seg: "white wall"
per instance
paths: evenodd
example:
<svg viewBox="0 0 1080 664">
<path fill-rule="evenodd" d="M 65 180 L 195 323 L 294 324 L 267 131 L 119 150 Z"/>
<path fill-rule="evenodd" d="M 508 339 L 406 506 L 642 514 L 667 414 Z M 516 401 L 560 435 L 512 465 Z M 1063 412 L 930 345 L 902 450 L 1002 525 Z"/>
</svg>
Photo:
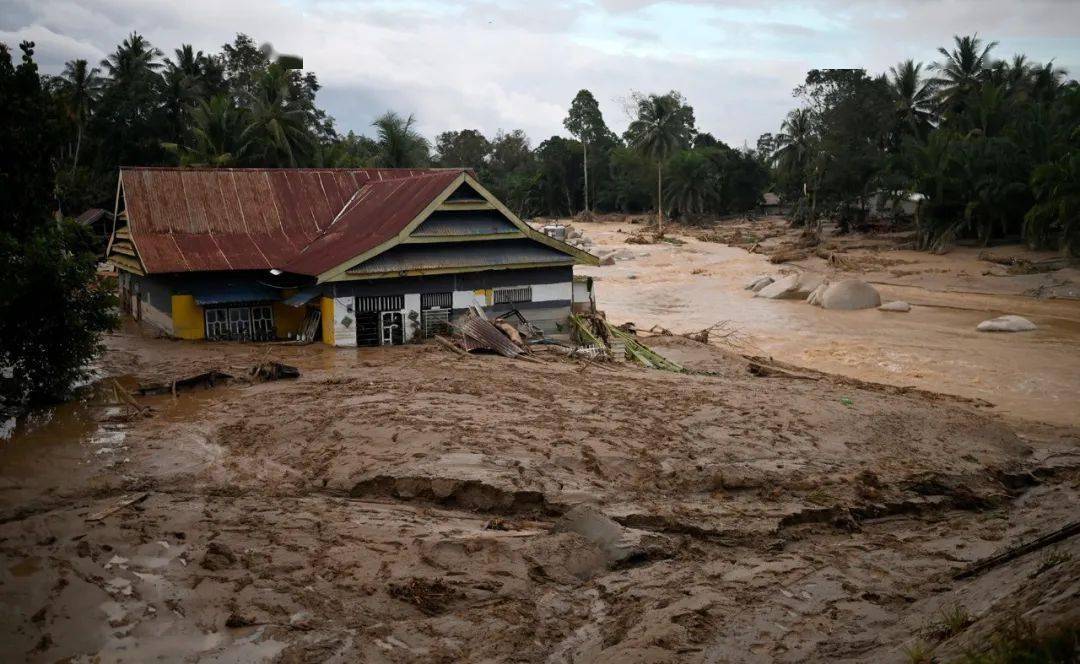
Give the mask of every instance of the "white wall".
<svg viewBox="0 0 1080 664">
<path fill-rule="evenodd" d="M 421 321 L 420 322 L 421 299 L 420 294 L 404 294 L 404 310 L 403 314 L 404 330 L 404 341 L 407 343 L 413 339 L 420 329 Z M 415 321 L 410 320 L 410 314 L 415 312 L 416 317 Z"/>
<path fill-rule="evenodd" d="M 334 299 L 334 346 L 356 346 L 356 333 L 355 314 L 353 308 L 355 301 L 353 297 L 339 297 Z"/>
</svg>

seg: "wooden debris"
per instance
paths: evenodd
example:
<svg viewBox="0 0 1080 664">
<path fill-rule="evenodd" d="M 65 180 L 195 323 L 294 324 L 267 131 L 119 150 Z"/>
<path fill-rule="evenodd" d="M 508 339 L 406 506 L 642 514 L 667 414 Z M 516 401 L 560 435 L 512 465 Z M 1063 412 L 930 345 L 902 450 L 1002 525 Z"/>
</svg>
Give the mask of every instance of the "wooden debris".
<svg viewBox="0 0 1080 664">
<path fill-rule="evenodd" d="M 459 347 L 451 341 L 440 335 L 434 335 L 433 338 L 442 346 L 462 356 L 468 356 L 467 352 Z"/>
<path fill-rule="evenodd" d="M 176 394 L 178 390 L 186 390 L 201 386 L 208 388 L 229 382 L 234 376 L 214 369 L 191 376 L 174 380 L 168 383 L 159 383 L 140 386 L 138 391 L 140 395 Z"/>
<path fill-rule="evenodd" d="M 92 522 L 102 520 L 114 513 L 131 505 L 142 501 L 150 495 L 146 492 L 132 494 L 126 494 L 122 496 L 113 504 L 87 517 L 85 521 Z"/>
<path fill-rule="evenodd" d="M 1000 565 L 1032 552 L 1061 541 L 1080 533 L 1080 521 L 1074 521 L 1059 529 L 1039 537 L 1029 542 L 1012 548 L 1002 553 L 986 558 L 971 565 L 958 573 L 954 574 L 953 578 L 958 580 L 975 576 Z"/>
<path fill-rule="evenodd" d="M 297 367 L 280 363 L 275 361 L 266 361 L 252 367 L 249 373 L 252 376 L 267 381 L 298 378 L 300 373 Z"/>
</svg>

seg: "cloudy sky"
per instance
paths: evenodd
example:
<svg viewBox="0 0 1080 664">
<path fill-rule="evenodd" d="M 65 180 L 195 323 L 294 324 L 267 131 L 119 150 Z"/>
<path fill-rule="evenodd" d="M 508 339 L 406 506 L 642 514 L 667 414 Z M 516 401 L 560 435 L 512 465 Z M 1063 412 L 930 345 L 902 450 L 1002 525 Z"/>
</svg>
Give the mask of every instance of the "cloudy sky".
<svg viewBox="0 0 1080 664">
<path fill-rule="evenodd" d="M 610 127 L 620 132 L 627 124 L 623 101 L 631 90 L 652 91 L 680 90 L 695 108 L 699 127 L 736 146 L 754 142 L 761 132 L 774 131 L 793 102 L 790 92 L 810 68 L 863 67 L 877 73 L 902 59 L 933 60 L 937 46 L 950 43 L 953 35 L 973 33 L 1001 42 L 995 53 L 1002 58 L 1021 51 L 1038 61 L 1053 59 L 1074 77 L 1080 74 L 1080 0 L 807 0 L 803 1 L 705 0 L 471 0 L 460 2 L 421 0 L 0 0 L 0 40 L 13 46 L 23 39 L 34 40 L 43 70 L 57 73 L 68 59 L 101 60 L 128 32 L 138 31 L 167 53 L 183 42 L 214 52 L 238 31 L 272 43 L 279 51 L 299 54 L 324 85 L 319 101 L 336 119 L 339 130 L 367 131 L 373 117 L 387 109 L 414 113 L 428 137 L 447 129 L 476 128 L 491 136 L 499 129 L 523 128 L 535 143 L 554 133 L 565 133 L 561 123 L 570 101 L 579 88 L 590 88 L 599 100 Z"/>
</svg>

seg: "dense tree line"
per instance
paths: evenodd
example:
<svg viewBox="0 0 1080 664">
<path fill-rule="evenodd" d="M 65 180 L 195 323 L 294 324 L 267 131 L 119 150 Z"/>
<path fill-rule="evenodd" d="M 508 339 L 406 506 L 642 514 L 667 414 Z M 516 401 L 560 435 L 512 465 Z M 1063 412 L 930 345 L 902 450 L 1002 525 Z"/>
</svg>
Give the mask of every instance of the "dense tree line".
<svg viewBox="0 0 1080 664">
<path fill-rule="evenodd" d="M 788 115 L 777 135 L 766 134 L 758 140 L 758 150 L 773 155 L 775 187 L 792 207 L 795 222 L 818 227 L 824 218 L 836 218 L 842 230 L 864 221 L 875 199 L 915 199 L 918 239 L 925 248 L 941 249 L 962 238 L 987 242 L 995 238 L 1020 237 L 1034 247 L 1080 251 L 1080 86 L 1052 63 L 1036 64 L 1019 55 L 1008 61 L 991 57 L 996 44 L 968 36 L 955 38 L 952 49 L 940 48 L 941 59 L 928 65 L 907 60 L 874 78 L 861 69 L 811 71 L 794 93 L 803 103 Z"/>
<path fill-rule="evenodd" d="M 0 406 L 0 420 L 25 404 L 63 398 L 72 385 L 90 374 L 89 361 L 97 351 L 100 333 L 114 325 L 112 286 L 95 278 L 99 255 L 93 239 L 80 225 L 53 217 L 54 156 L 63 146 L 67 117 L 63 123 L 33 60 L 33 44 L 23 42 L 21 60 L 16 64 L 9 49 L 0 43 L 0 140 L 0 284 Z M 76 146 L 70 148 L 73 164 Z"/>
<path fill-rule="evenodd" d="M 678 93 L 633 97 L 637 118 L 622 138 L 608 128 L 593 95 L 584 89 L 572 100 L 564 125 L 573 138 L 553 136 L 534 146 L 522 130 L 502 131 L 490 138 L 474 128 L 442 132 L 431 143 L 416 131 L 415 118 L 390 111 L 375 120 L 368 135 L 337 132 L 333 122 L 314 102 L 320 86 L 314 73 L 301 73 L 298 58 L 281 58 L 243 34 L 210 55 L 184 44 L 167 56 L 139 34 L 131 34 L 98 66 L 81 59 L 69 62 L 61 75 L 46 79 L 66 141 L 57 157 L 56 198 L 59 209 L 74 215 L 93 204 L 107 207 L 115 190 L 115 172 L 119 165 L 387 167 L 462 166 L 473 168 L 515 210 L 527 216 L 575 214 L 583 210 L 637 212 L 656 209 L 659 195 L 667 212 L 685 217 L 752 209 L 767 181 L 767 165 L 752 151 L 735 150 L 696 130 L 693 110 Z"/>
</svg>

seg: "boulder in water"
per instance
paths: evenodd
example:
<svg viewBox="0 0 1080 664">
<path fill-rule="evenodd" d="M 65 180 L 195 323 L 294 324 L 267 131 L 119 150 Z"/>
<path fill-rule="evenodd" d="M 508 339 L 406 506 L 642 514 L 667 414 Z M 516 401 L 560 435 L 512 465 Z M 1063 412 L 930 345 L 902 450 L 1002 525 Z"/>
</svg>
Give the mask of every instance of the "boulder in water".
<svg viewBox="0 0 1080 664">
<path fill-rule="evenodd" d="M 976 329 L 983 332 L 1015 332 L 1028 331 L 1037 329 L 1036 325 L 1027 319 L 1016 315 L 1006 315 L 984 321 L 978 325 Z"/>
<path fill-rule="evenodd" d="M 790 275 L 781 278 L 767 285 L 756 292 L 754 297 L 760 297 L 770 299 L 787 299 L 796 297 L 794 293 L 798 287 L 799 275 Z"/>
<path fill-rule="evenodd" d="M 774 280 L 771 276 L 763 275 L 752 280 L 745 286 L 745 290 L 749 290 L 756 293 L 765 287 L 774 282 Z"/>
<path fill-rule="evenodd" d="M 822 302 L 822 297 L 825 291 L 828 287 L 828 283 L 822 283 L 809 294 L 806 299 L 807 303 L 814 306 L 821 306 Z"/>
<path fill-rule="evenodd" d="M 823 308 L 833 310 L 854 310 L 879 307 L 882 303 L 879 293 L 870 285 L 860 280 L 851 279 L 838 282 L 827 287 L 821 298 Z"/>
<path fill-rule="evenodd" d="M 911 309 L 911 305 L 905 301 L 892 301 L 881 305 L 878 309 L 882 311 L 897 312 L 909 312 Z"/>
</svg>

